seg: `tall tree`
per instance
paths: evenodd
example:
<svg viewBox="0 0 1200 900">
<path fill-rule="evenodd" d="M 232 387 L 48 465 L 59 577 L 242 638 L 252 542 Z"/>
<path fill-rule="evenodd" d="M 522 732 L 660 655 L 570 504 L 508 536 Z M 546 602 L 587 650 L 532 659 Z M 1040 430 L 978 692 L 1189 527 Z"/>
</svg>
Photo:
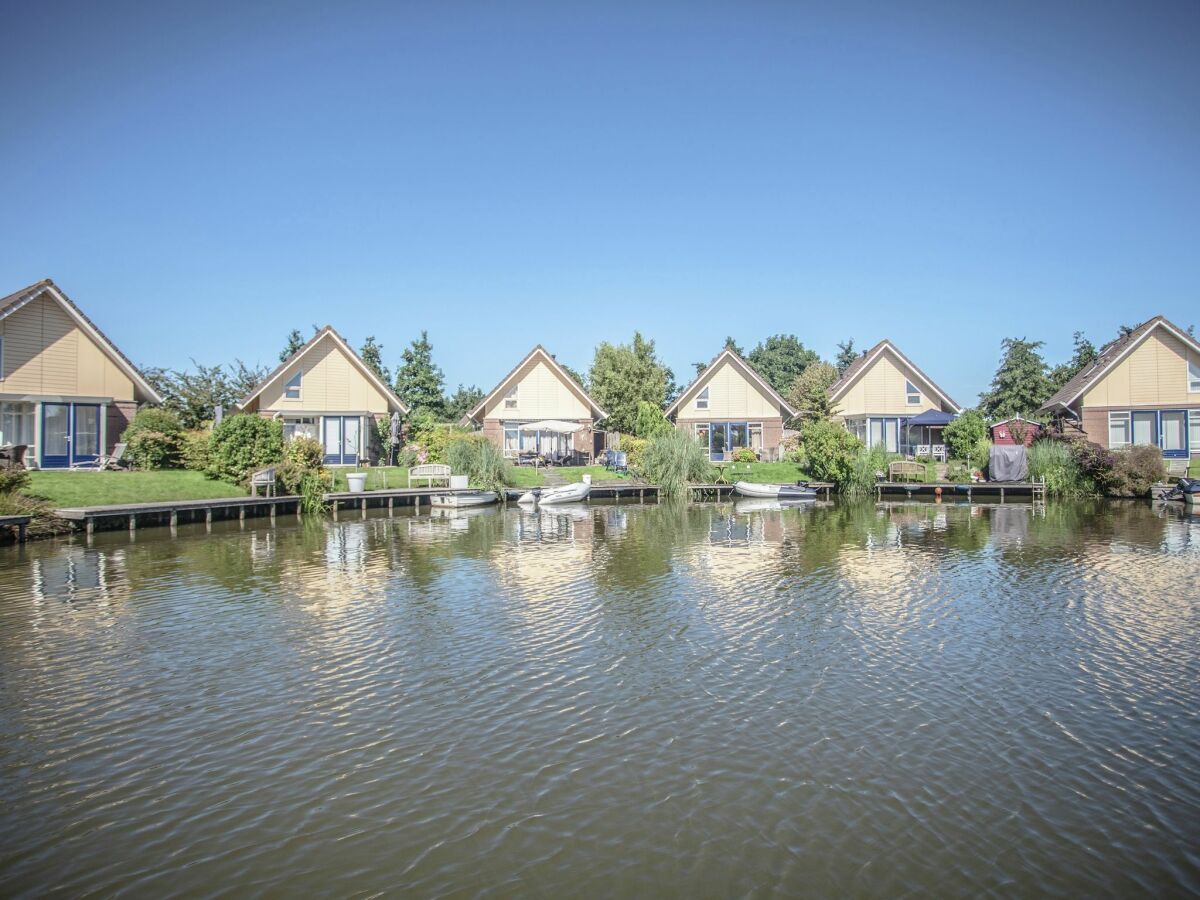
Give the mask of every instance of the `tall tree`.
<svg viewBox="0 0 1200 900">
<path fill-rule="evenodd" d="M 743 349 L 732 336 L 726 336 L 723 346 L 723 350 L 731 350 L 739 356 L 745 357 Z M 709 367 L 709 362 L 705 361 L 701 361 L 692 363 L 697 377 L 705 371 Z"/>
<path fill-rule="evenodd" d="M 1096 359 L 1098 352 L 1092 342 L 1085 337 L 1083 331 L 1075 331 L 1074 336 L 1074 350 L 1072 358 L 1067 362 L 1059 365 L 1052 370 L 1050 378 L 1055 390 L 1061 388 L 1072 378 L 1086 366 Z"/>
<path fill-rule="evenodd" d="M 402 361 L 396 372 L 395 389 L 397 394 L 413 413 L 426 412 L 436 417 L 443 417 L 445 410 L 445 399 L 443 395 L 444 377 L 441 369 L 434 364 L 432 358 L 432 345 L 428 339 L 427 332 L 423 330 L 419 339 L 414 340 L 402 353 Z"/>
<path fill-rule="evenodd" d="M 786 394 L 803 371 L 820 359 L 817 353 L 805 347 L 794 334 L 777 334 L 769 337 L 751 350 L 746 359 L 762 377 L 766 379 L 779 394 Z"/>
<path fill-rule="evenodd" d="M 484 392 L 475 385 L 467 386 L 459 384 L 455 392 L 446 400 L 445 409 L 446 421 L 457 422 L 479 403 L 484 398 Z"/>
<path fill-rule="evenodd" d="M 570 377 L 586 390 L 587 384 L 586 386 L 585 376 L 581 373 L 565 363 L 559 362 L 559 364 Z"/>
<path fill-rule="evenodd" d="M 632 433 L 636 423 L 639 402 L 645 401 L 663 409 L 674 383 L 672 372 L 656 358 L 654 341 L 645 339 L 640 332 L 635 332 L 632 343 L 615 345 L 603 341 L 596 349 L 588 378 L 591 396 L 609 413 L 607 428 Z"/>
<path fill-rule="evenodd" d="M 839 342 L 838 347 L 838 353 L 835 359 L 835 367 L 839 376 L 840 377 L 860 355 L 854 348 L 854 340 L 851 338 L 844 342 Z"/>
<path fill-rule="evenodd" d="M 1043 342 L 1012 338 L 1002 340 L 1003 355 L 989 391 L 980 395 L 980 411 L 993 420 L 1010 418 L 1019 415 L 1029 420 L 1054 390 L 1048 372 L 1048 368 L 1040 352 Z"/>
<path fill-rule="evenodd" d="M 797 411 L 796 421 L 801 424 L 812 421 L 827 419 L 833 415 L 834 407 L 829 398 L 829 388 L 837 380 L 839 373 L 833 365 L 823 361 L 818 361 L 807 367 L 795 380 L 787 396 L 788 403 Z"/>
<path fill-rule="evenodd" d="M 385 383 L 390 383 L 391 377 L 388 369 L 383 365 L 382 356 L 383 345 L 376 342 L 374 335 L 367 337 L 360 349 L 359 354 L 364 363 Z"/>
<path fill-rule="evenodd" d="M 216 406 L 222 406 L 228 412 L 257 386 L 266 375 L 265 368 L 248 366 L 239 359 L 229 366 L 206 366 L 192 360 L 193 370 L 171 370 L 156 368 L 146 373 L 153 387 L 163 398 L 163 406 L 175 412 L 186 429 L 200 428 L 214 419 Z"/>
<path fill-rule="evenodd" d="M 285 346 L 281 352 L 279 358 L 281 362 L 285 361 L 297 352 L 305 343 L 301 333 L 298 329 L 292 329 L 287 336 Z"/>
</svg>

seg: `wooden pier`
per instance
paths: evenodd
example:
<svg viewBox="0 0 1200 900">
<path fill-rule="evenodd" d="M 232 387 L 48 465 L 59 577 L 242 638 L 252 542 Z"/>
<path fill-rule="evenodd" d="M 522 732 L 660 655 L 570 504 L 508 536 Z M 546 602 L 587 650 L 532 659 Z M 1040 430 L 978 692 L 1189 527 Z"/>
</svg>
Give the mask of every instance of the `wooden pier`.
<svg viewBox="0 0 1200 900">
<path fill-rule="evenodd" d="M 969 501 L 975 497 L 998 499 L 1002 503 L 1009 497 L 1027 499 L 1037 502 L 1044 502 L 1046 498 L 1046 487 L 1044 481 L 1018 482 L 984 482 L 961 484 L 947 482 L 930 484 L 906 482 L 877 482 L 876 497 L 881 500 L 886 496 L 904 494 L 910 497 L 918 496 L 932 498 L 940 496 L 946 499 L 965 497 Z"/>
<path fill-rule="evenodd" d="M 171 528 L 176 528 L 182 518 L 186 523 L 202 521 L 210 528 L 215 514 L 220 518 L 237 518 L 242 521 L 249 516 L 269 516 L 273 522 L 279 512 L 291 512 L 300 516 L 300 496 L 244 497 L 170 501 L 90 507 L 64 508 L 54 511 L 58 517 L 83 524 L 88 537 L 93 534 L 97 522 L 115 518 L 126 519 L 129 531 L 135 532 L 140 522 L 153 524 L 164 517 Z"/>
<path fill-rule="evenodd" d="M 8 527 L 16 529 L 18 543 L 24 544 L 27 539 L 27 528 L 32 518 L 30 515 L 6 515 L 0 517 L 0 527 Z"/>
</svg>

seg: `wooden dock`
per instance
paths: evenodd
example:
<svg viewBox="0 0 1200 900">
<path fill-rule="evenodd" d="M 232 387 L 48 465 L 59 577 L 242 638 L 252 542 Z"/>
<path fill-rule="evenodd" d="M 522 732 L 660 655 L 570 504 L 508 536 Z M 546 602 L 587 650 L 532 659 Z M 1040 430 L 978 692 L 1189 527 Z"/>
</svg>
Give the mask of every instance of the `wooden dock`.
<svg viewBox="0 0 1200 900">
<path fill-rule="evenodd" d="M 32 517 L 28 515 L 6 515 L 0 517 L 0 527 L 7 527 L 16 529 L 18 543 L 24 544 L 27 539 L 27 529 Z"/>
<path fill-rule="evenodd" d="M 1009 497 L 1029 499 L 1035 502 L 1044 502 L 1046 498 L 1045 482 L 1040 481 L 1030 482 L 983 482 L 964 484 L 945 482 L 928 484 L 907 482 L 878 482 L 876 486 L 876 497 L 881 500 L 886 496 L 904 494 L 910 497 L 916 496 L 952 498 L 966 498 L 969 502 L 973 497 L 996 498 L 1002 503 Z"/>
<path fill-rule="evenodd" d="M 270 497 L 241 497 L 198 500 L 186 500 L 57 509 L 55 513 L 58 517 L 83 524 L 88 536 L 92 536 L 97 522 L 113 518 L 126 519 L 130 532 L 137 530 L 139 520 L 152 523 L 164 517 L 172 529 L 178 526 L 182 515 L 184 522 L 197 522 L 202 520 L 210 527 L 216 514 L 222 518 L 236 518 L 243 520 L 248 516 L 269 516 L 273 522 L 278 511 L 300 513 L 300 497 L 290 495 Z"/>
</svg>

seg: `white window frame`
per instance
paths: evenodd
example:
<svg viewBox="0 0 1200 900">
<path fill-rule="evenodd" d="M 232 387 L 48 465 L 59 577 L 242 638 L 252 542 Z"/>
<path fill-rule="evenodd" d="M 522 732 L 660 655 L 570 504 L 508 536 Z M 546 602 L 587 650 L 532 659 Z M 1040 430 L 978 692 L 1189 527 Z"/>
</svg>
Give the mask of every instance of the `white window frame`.
<svg viewBox="0 0 1200 900">
<path fill-rule="evenodd" d="M 290 378 L 284 383 L 284 390 L 283 399 L 288 400 L 302 400 L 303 369 L 300 369 Z M 291 395 L 294 389 L 295 395 Z"/>
<path fill-rule="evenodd" d="M 750 449 L 760 452 L 764 450 L 763 433 L 763 426 L 761 422 L 756 423 L 752 422 L 747 424 L 747 439 Z"/>
<path fill-rule="evenodd" d="M 0 383 L 4 380 L 5 375 L 4 362 L 4 336 L 0 334 Z"/>
<path fill-rule="evenodd" d="M 706 387 L 697 394 L 695 402 L 695 408 L 699 410 L 705 410 L 709 409 L 710 398 L 709 387 Z"/>
<path fill-rule="evenodd" d="M 321 442 L 321 429 L 318 417 L 312 416 L 281 416 L 284 441 L 289 441 L 295 438 L 297 426 L 312 426 L 312 433 L 303 435 Z"/>
<path fill-rule="evenodd" d="M 1188 393 L 1200 393 L 1200 359 L 1188 358 Z M 0 360 L 2 360 L 2 355 L 0 355 Z"/>
<path fill-rule="evenodd" d="M 1193 409 L 1188 411 L 1189 435 L 1189 454 L 1192 456 L 1200 456 L 1200 410 Z"/>
<path fill-rule="evenodd" d="M 922 401 L 922 396 L 920 391 L 914 386 L 910 380 L 906 379 L 906 401 L 908 405 L 919 405 Z"/>
<path fill-rule="evenodd" d="M 509 409 L 515 409 L 518 405 L 518 397 L 519 383 L 514 385 L 505 393 L 504 400 L 504 408 Z"/>
<path fill-rule="evenodd" d="M 1132 417 L 1130 412 L 1110 412 L 1108 418 L 1108 432 L 1107 439 L 1109 449 L 1115 449 L 1131 445 L 1133 437 L 1132 430 Z M 1125 441 L 1113 442 L 1113 426 L 1115 421 L 1122 421 L 1124 425 L 1126 437 Z"/>
</svg>

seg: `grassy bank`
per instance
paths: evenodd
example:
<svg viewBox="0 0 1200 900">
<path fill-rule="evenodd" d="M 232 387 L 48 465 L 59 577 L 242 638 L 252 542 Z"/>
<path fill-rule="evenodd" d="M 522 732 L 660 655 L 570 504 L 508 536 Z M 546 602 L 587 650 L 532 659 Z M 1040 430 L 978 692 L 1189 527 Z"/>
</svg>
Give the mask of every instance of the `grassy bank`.
<svg viewBox="0 0 1200 900">
<path fill-rule="evenodd" d="M 54 507 L 78 507 L 175 500 L 211 499 L 244 496 L 247 492 L 239 486 L 206 478 L 202 473 L 188 470 L 132 471 L 36 471 L 30 472 L 30 484 L 25 493 L 44 498 Z"/>
</svg>

